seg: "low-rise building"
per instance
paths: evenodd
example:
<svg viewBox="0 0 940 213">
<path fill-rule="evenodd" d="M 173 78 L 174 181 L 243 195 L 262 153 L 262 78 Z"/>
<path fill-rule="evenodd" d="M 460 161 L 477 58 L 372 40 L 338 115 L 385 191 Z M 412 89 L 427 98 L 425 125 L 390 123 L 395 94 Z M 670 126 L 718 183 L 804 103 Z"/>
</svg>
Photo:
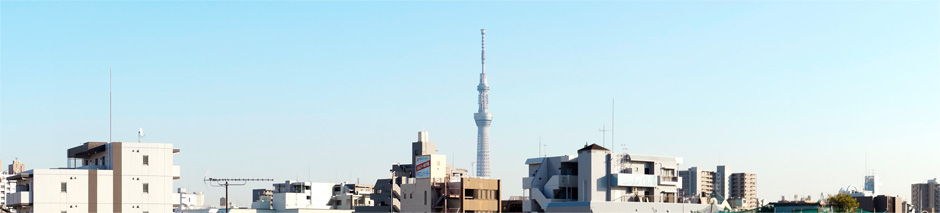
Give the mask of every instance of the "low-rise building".
<svg viewBox="0 0 940 213">
<path fill-rule="evenodd" d="M 501 212 L 523 212 L 523 202 L 529 198 L 522 196 L 512 196 L 507 200 L 502 200 L 501 203 L 502 208 Z"/>
<path fill-rule="evenodd" d="M 392 164 L 392 178 L 377 180 L 371 197 L 374 201 L 374 206 L 361 206 L 355 207 L 356 211 L 369 212 L 500 212 L 501 180 L 469 177 L 465 169 L 454 169 L 453 165 L 447 164 L 446 156 L 437 154 L 436 145 L 430 141 L 427 132 L 418 133 L 418 141 L 412 143 L 411 156 L 412 164 Z"/>
<path fill-rule="evenodd" d="M 686 212 L 708 208 L 708 204 L 689 204 L 679 203 L 677 196 L 681 181 L 677 174 L 678 165 L 682 162 L 682 158 L 616 153 L 596 144 L 591 144 L 577 150 L 577 156 L 561 156 L 530 158 L 525 161 L 528 166 L 528 176 L 523 178 L 523 188 L 529 199 L 523 201 L 523 212 L 578 212 L 633 211 Z"/>
<path fill-rule="evenodd" d="M 825 207 L 819 202 L 798 201 L 800 202 L 780 202 L 770 203 L 769 205 L 773 207 L 773 212 L 778 213 L 806 212 L 829 212 L 829 208 Z"/>
<path fill-rule="evenodd" d="M 371 191 L 370 187 L 362 187 L 368 185 L 359 185 L 360 187 L 354 187 L 358 184 L 340 184 L 296 181 L 292 180 L 288 180 L 281 183 L 273 184 L 274 189 L 256 189 L 252 190 L 252 197 L 253 201 L 250 208 L 232 208 L 231 213 L 284 213 L 325 212 L 338 213 L 353 212 L 350 208 L 343 209 L 343 206 L 347 205 L 348 200 L 336 200 L 338 195 L 345 194 L 342 189 L 349 185 L 360 190 L 353 190 L 364 192 Z M 210 208 L 195 210 L 183 211 L 189 213 L 214 213 L 220 209 Z"/>
<path fill-rule="evenodd" d="M 270 203 L 271 208 L 275 210 L 310 209 L 331 209 L 331 200 L 333 195 L 332 190 L 336 184 L 330 183 L 305 182 L 288 180 L 283 183 L 278 183 L 274 184 L 273 194 Z M 251 207 L 255 207 L 254 203 Z"/>
<path fill-rule="evenodd" d="M 179 199 L 179 203 L 174 206 L 178 207 L 173 212 L 180 212 L 187 209 L 198 209 L 205 208 L 204 204 L 205 200 L 204 194 L 201 192 L 187 192 L 185 188 L 178 188 L 176 195 Z"/>
<path fill-rule="evenodd" d="M 70 212 L 173 212 L 175 204 L 179 204 L 179 197 L 174 196 L 173 181 L 180 178 L 179 167 L 173 164 L 173 156 L 180 151 L 173 148 L 172 144 L 155 143 L 95 142 L 88 142 L 67 150 L 69 164 L 67 168 L 47 169 L 35 169 L 23 171 L 6 179 L 16 181 L 16 192 L 7 196 L 7 204 L 21 213 Z"/>
<path fill-rule="evenodd" d="M 859 205 L 859 209 L 863 211 L 870 212 L 887 212 L 891 213 L 898 212 L 904 212 L 904 205 L 901 198 L 894 196 L 879 195 L 877 196 L 868 196 L 852 197 L 857 201 Z"/>
<path fill-rule="evenodd" d="M 330 201 L 331 209 L 343 209 L 352 210 L 359 206 L 373 206 L 374 203 L 371 197 L 373 190 L 373 185 L 359 184 L 349 184 L 343 183 L 334 185 L 332 191 L 333 195 Z"/>
<path fill-rule="evenodd" d="M 15 212 L 15 210 L 8 207 L 6 202 L 6 198 L 8 193 L 15 193 L 16 181 L 14 180 L 7 180 L 7 178 L 16 174 L 14 168 L 21 170 L 25 168 L 25 165 L 21 164 L 19 160 L 15 159 L 13 163 L 11 163 L 8 170 L 0 171 L 0 211 L 4 211 Z"/>
</svg>

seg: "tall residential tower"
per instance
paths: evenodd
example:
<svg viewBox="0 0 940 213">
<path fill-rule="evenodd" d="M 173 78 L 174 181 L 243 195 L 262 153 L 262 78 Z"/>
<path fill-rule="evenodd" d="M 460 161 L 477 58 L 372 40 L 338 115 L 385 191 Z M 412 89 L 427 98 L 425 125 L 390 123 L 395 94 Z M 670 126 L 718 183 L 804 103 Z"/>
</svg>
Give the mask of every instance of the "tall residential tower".
<svg viewBox="0 0 940 213">
<path fill-rule="evenodd" d="M 477 176 L 486 178 L 490 177 L 489 144 L 488 130 L 492 120 L 492 115 L 488 110 L 488 85 L 486 80 L 485 65 L 485 29 L 481 29 L 481 67 L 480 82 L 477 87 L 479 94 L 479 105 L 478 112 L 474 114 L 474 119 L 478 128 L 477 153 Z"/>
</svg>

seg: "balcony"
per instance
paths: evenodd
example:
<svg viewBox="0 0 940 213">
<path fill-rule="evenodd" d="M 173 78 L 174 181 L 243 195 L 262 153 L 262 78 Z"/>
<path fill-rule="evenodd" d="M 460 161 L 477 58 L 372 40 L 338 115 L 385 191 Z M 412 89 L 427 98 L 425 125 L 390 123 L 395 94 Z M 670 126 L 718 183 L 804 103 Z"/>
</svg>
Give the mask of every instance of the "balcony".
<svg viewBox="0 0 940 213">
<path fill-rule="evenodd" d="M 522 187 L 523 189 L 527 189 L 531 188 L 531 184 L 533 179 L 533 177 L 524 177 L 522 181 Z"/>
<path fill-rule="evenodd" d="M 616 173 L 611 175 L 612 180 L 611 183 L 614 186 L 641 187 L 657 187 L 659 183 L 659 179 L 657 175 L 635 174 Z"/>
<path fill-rule="evenodd" d="M 659 184 L 662 185 L 670 185 L 674 186 L 678 185 L 679 181 L 679 177 L 675 176 L 660 176 L 659 180 Z"/>
<path fill-rule="evenodd" d="M 546 184 L 546 187 L 552 188 L 569 187 L 578 187 L 577 181 L 578 177 L 579 176 L 571 175 L 553 175 Z"/>
<path fill-rule="evenodd" d="M 31 203 L 30 196 L 30 192 L 28 191 L 21 191 L 19 192 L 7 194 L 6 201 L 6 205 L 11 206 L 19 206 L 30 205 Z"/>
<path fill-rule="evenodd" d="M 392 189 L 391 193 L 394 194 L 394 197 L 399 198 L 400 198 L 403 196 L 399 193 L 401 193 L 401 189 L 399 185 L 395 184 L 390 184 L 392 185 Z M 397 201 L 399 199 L 392 199 Z"/>
<path fill-rule="evenodd" d="M 172 171 L 173 179 L 176 180 L 180 179 L 180 166 L 175 165 L 172 167 Z"/>
</svg>

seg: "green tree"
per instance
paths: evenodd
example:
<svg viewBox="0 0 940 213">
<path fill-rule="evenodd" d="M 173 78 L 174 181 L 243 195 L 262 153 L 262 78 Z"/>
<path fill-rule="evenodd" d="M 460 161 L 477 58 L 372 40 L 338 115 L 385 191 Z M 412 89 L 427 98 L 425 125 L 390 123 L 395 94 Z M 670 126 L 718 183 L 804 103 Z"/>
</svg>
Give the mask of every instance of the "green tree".
<svg viewBox="0 0 940 213">
<path fill-rule="evenodd" d="M 841 193 L 834 196 L 829 196 L 826 200 L 827 204 L 832 207 L 834 211 L 841 212 L 853 212 L 857 211 L 859 205 L 857 201 L 848 194 L 846 193 Z"/>
</svg>

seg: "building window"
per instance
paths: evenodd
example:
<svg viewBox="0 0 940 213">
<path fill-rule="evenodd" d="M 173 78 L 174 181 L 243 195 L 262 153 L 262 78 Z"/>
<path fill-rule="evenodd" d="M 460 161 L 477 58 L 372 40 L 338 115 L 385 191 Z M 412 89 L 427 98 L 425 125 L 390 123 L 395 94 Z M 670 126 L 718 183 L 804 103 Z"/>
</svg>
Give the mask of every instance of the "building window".
<svg viewBox="0 0 940 213">
<path fill-rule="evenodd" d="M 427 197 L 427 191 L 424 191 L 424 205 L 427 205 L 427 200 L 428 202 Z"/>
<path fill-rule="evenodd" d="M 60 189 L 61 187 L 61 192 L 67 192 L 67 183 L 65 182 L 61 182 Z"/>
<path fill-rule="evenodd" d="M 149 165 L 149 156 L 147 155 L 143 155 L 143 165 Z"/>
<path fill-rule="evenodd" d="M 147 183 L 143 183 L 143 193 L 149 193 L 149 184 Z"/>
</svg>

